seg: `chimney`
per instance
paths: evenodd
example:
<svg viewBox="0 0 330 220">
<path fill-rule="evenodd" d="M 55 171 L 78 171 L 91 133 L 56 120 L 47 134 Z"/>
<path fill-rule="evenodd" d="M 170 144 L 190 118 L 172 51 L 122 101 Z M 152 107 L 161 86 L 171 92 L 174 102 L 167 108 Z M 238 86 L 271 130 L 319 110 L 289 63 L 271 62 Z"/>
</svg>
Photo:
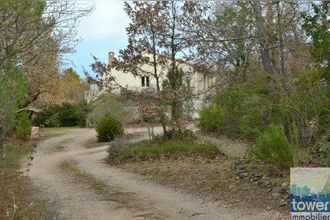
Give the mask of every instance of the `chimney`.
<svg viewBox="0 0 330 220">
<path fill-rule="evenodd" d="M 108 63 L 109 67 L 113 67 L 115 63 L 115 53 L 113 52 L 109 52 L 108 55 Z"/>
</svg>

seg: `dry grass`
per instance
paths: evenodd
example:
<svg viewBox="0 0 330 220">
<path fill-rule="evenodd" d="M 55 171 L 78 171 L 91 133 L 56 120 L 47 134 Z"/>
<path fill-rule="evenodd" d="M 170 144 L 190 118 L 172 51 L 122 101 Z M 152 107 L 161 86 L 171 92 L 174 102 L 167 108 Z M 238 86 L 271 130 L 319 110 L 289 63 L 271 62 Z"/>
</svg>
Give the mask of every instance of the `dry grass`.
<svg viewBox="0 0 330 220">
<path fill-rule="evenodd" d="M 149 179 L 164 185 L 170 186 L 175 189 L 196 195 L 208 199 L 216 201 L 218 200 L 225 201 L 233 206 L 241 206 L 254 208 L 257 207 L 265 208 L 269 207 L 273 210 L 277 210 L 285 213 L 288 209 L 288 207 L 279 207 L 279 200 L 270 199 L 270 193 L 265 189 L 258 187 L 253 183 L 241 181 L 234 173 L 232 169 L 232 164 L 230 160 L 226 158 L 222 158 L 217 160 L 208 160 L 204 159 L 190 160 L 163 160 L 143 161 L 127 163 L 118 165 L 119 168 L 145 176 Z"/>
<path fill-rule="evenodd" d="M 129 162 L 134 161 L 142 161 L 166 159 L 179 159 L 190 158 L 194 159 L 198 158 L 213 159 L 217 159 L 224 156 L 222 152 L 214 145 L 207 143 L 202 143 L 194 139 L 162 140 L 154 139 L 156 140 L 149 140 L 143 141 L 126 146 L 113 146 L 109 148 L 109 156 L 108 161 L 112 164 L 117 164 Z"/>
<path fill-rule="evenodd" d="M 27 176 L 23 174 L 29 170 L 20 171 L 22 162 L 31 163 L 33 157 L 31 156 L 36 144 L 32 142 L 23 142 L 11 137 L 5 141 L 5 157 L 1 158 L 0 163 L 0 219 L 42 219 L 46 217 L 55 217 L 55 212 L 48 210 L 46 210 L 46 201 L 44 201 L 38 196 L 35 193 L 32 189 L 32 185 Z M 3 156 L 4 152 L 0 155 Z"/>
</svg>

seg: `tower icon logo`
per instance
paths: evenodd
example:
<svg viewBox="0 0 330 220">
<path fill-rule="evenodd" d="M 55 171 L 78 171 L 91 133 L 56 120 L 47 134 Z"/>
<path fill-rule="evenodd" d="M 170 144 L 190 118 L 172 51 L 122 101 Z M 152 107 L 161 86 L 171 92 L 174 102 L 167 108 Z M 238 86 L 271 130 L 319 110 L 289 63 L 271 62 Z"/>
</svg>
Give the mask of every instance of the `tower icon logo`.
<svg viewBox="0 0 330 220">
<path fill-rule="evenodd" d="M 330 219 L 330 168 L 291 168 L 290 173 L 290 213 L 291 219 L 321 220 L 326 219 Z"/>
</svg>

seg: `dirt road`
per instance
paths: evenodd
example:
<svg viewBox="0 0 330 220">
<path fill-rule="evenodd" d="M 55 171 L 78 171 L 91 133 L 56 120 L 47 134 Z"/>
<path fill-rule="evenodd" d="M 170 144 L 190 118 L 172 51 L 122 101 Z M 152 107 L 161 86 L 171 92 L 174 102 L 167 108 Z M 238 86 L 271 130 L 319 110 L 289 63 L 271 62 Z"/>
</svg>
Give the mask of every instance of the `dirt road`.
<svg viewBox="0 0 330 220">
<path fill-rule="evenodd" d="M 85 147 L 91 140 L 95 140 L 95 131 L 91 129 L 72 129 L 66 133 L 43 141 L 38 146 L 34 158 L 33 165 L 29 174 L 33 182 L 45 197 L 57 205 L 60 219 L 165 219 L 278 219 L 274 214 L 260 209 L 246 210 L 242 207 L 234 208 L 224 202 L 218 201 L 216 203 L 203 200 L 146 180 L 138 175 L 128 173 L 105 164 L 104 159 L 107 155 L 106 150 L 109 146 L 103 146 L 89 149 Z M 131 129 L 126 131 L 131 134 L 145 132 L 141 129 Z M 145 134 L 134 139 L 146 138 Z"/>
</svg>

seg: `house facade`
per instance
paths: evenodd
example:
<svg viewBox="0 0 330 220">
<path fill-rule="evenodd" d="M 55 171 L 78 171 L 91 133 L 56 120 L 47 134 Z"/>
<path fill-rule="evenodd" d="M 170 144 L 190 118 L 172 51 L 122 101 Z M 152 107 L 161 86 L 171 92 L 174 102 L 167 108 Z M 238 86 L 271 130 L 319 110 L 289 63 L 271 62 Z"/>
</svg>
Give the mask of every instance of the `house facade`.
<svg viewBox="0 0 330 220">
<path fill-rule="evenodd" d="M 156 79 L 152 76 L 153 70 L 153 66 L 147 64 L 140 66 L 141 72 L 138 76 L 134 76 L 133 74 L 129 73 L 125 73 L 122 71 L 115 68 L 111 68 L 111 76 L 116 78 L 116 81 L 122 86 L 135 91 L 140 91 L 146 88 L 156 88 Z M 178 68 L 182 69 L 184 72 L 189 74 L 191 87 L 195 90 L 196 94 L 200 92 L 208 90 L 214 83 L 214 78 L 209 75 L 210 74 L 194 71 L 194 68 L 190 64 L 186 62 L 182 62 L 178 61 Z M 158 64 L 157 68 L 160 78 L 160 85 L 162 82 L 165 79 L 169 69 L 170 69 L 170 63 L 163 65 Z M 111 67 L 115 65 L 115 60 L 116 60 L 114 52 L 109 52 L 108 57 L 108 65 Z M 146 56 L 151 60 L 153 58 L 150 56 Z"/>
<path fill-rule="evenodd" d="M 139 74 L 135 75 L 129 72 L 124 72 L 115 68 L 115 64 L 116 58 L 114 52 L 109 52 L 108 57 L 108 64 L 111 70 L 110 74 L 120 86 L 126 88 L 127 90 L 139 92 L 143 91 L 145 89 L 156 89 L 157 85 L 155 77 L 152 75 L 153 71 L 153 66 L 148 64 L 141 64 L 140 68 Z M 186 74 L 189 81 L 190 86 L 194 94 L 198 95 L 198 98 L 194 99 L 192 103 L 192 109 L 190 113 L 192 118 L 197 118 L 200 111 L 207 103 L 204 101 L 207 94 L 214 83 L 214 78 L 209 75 L 209 74 L 196 71 L 194 69 L 189 63 L 185 62 L 178 62 L 178 68 L 182 69 Z M 170 67 L 170 63 L 161 65 L 158 63 L 157 67 L 159 78 L 159 85 L 161 86 L 163 81 L 166 79 L 166 76 Z M 95 86 L 92 86 L 92 91 L 88 92 L 89 96 L 95 97 L 97 93 L 102 93 L 102 91 L 96 91 Z M 152 59 L 152 57 L 147 55 L 145 57 Z M 120 89 L 114 92 L 120 92 Z"/>
</svg>

